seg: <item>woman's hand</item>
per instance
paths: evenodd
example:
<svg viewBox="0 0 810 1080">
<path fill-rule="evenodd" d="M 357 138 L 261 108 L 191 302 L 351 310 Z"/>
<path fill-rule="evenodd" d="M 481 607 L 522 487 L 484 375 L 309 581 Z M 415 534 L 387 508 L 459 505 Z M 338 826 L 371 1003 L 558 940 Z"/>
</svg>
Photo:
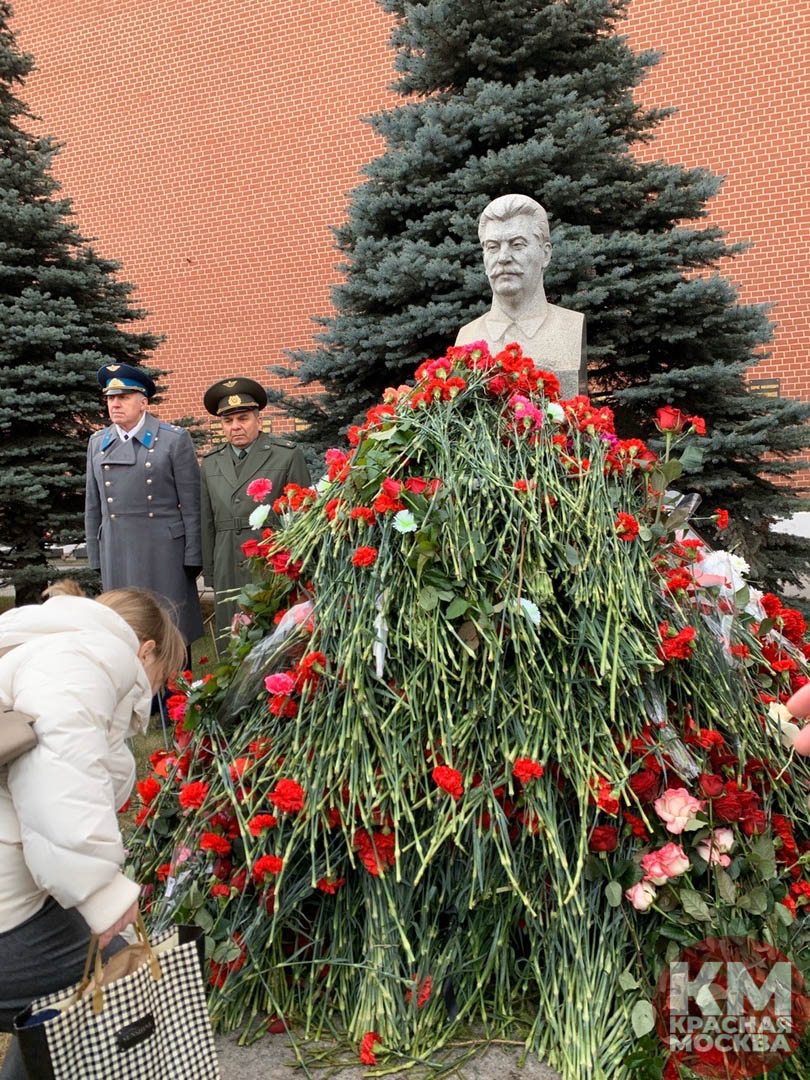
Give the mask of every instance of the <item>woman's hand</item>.
<svg viewBox="0 0 810 1080">
<path fill-rule="evenodd" d="M 104 949 L 116 935 L 122 931 L 128 926 L 136 921 L 138 914 L 138 904 L 136 900 L 127 910 L 123 915 L 98 937 L 99 948 Z"/>
</svg>

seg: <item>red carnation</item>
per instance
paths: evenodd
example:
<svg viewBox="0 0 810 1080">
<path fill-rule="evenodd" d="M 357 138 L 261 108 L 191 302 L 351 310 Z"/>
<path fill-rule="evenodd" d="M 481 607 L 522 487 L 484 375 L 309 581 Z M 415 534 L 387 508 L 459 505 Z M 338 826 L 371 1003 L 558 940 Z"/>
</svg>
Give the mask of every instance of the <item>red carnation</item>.
<svg viewBox="0 0 810 1080">
<path fill-rule="evenodd" d="M 263 830 L 267 828 L 272 828 L 276 826 L 278 822 L 277 818 L 271 814 L 256 814 L 249 822 L 248 826 L 249 830 L 254 837 L 258 837 Z"/>
<path fill-rule="evenodd" d="M 332 880 L 325 878 L 321 878 L 316 883 L 316 888 L 325 893 L 331 895 L 335 894 L 345 883 L 346 879 L 344 878 L 339 878 Z"/>
<path fill-rule="evenodd" d="M 631 542 L 638 536 L 639 530 L 639 524 L 633 515 L 623 512 L 619 512 L 614 526 L 617 536 L 622 540 L 626 542 Z"/>
<path fill-rule="evenodd" d="M 359 1056 L 361 1061 L 367 1065 L 374 1065 L 378 1064 L 377 1059 L 372 1051 L 373 1046 L 377 1042 L 382 1042 L 380 1035 L 372 1031 L 364 1035 L 360 1047 Z"/>
<path fill-rule="evenodd" d="M 541 765 L 530 758 L 519 758 L 515 760 L 513 768 L 513 775 L 525 786 L 533 779 L 542 777 L 545 771 Z"/>
<path fill-rule="evenodd" d="M 227 885 L 218 882 L 211 886 L 210 893 L 211 896 L 216 897 L 229 898 L 231 890 Z"/>
<path fill-rule="evenodd" d="M 160 784 L 151 774 L 145 781 L 136 783 L 136 786 L 139 797 L 144 806 L 150 806 L 162 788 Z"/>
<path fill-rule="evenodd" d="M 252 873 L 253 879 L 256 885 L 261 885 L 267 875 L 274 875 L 280 872 L 283 866 L 283 861 L 278 857 L 274 855 L 264 855 L 257 860 L 253 867 Z"/>
<path fill-rule="evenodd" d="M 463 793 L 463 783 L 461 774 L 456 770 L 448 766 L 441 765 L 434 768 L 431 775 L 435 783 L 450 795 L 456 801 Z"/>
<path fill-rule="evenodd" d="M 230 841 L 225 837 L 219 834 L 211 832 L 204 832 L 201 838 L 200 845 L 201 849 L 214 852 L 218 855 L 223 856 L 229 853 L 231 848 Z"/>
<path fill-rule="evenodd" d="M 351 563 L 357 567 L 371 567 L 376 560 L 378 552 L 376 548 L 365 546 L 359 546 L 351 557 Z"/>
<path fill-rule="evenodd" d="M 303 808 L 305 800 L 305 792 L 297 782 L 288 778 L 282 778 L 277 781 L 274 789 L 270 792 L 268 797 L 280 811 L 290 813 L 300 812 Z"/>
<path fill-rule="evenodd" d="M 691 415 L 686 417 L 686 421 L 690 423 L 694 429 L 695 433 L 700 436 L 706 436 L 706 423 L 704 418 L 696 415 Z"/>
<path fill-rule="evenodd" d="M 729 514 L 727 510 L 718 508 L 714 512 L 713 518 L 717 529 L 723 531 L 729 526 Z"/>
<path fill-rule="evenodd" d="M 183 809 L 187 811 L 192 809 L 199 810 L 203 804 L 208 794 L 209 786 L 206 782 L 198 781 L 186 784 L 181 787 L 178 798 L 179 803 Z"/>
<path fill-rule="evenodd" d="M 664 660 L 687 659 L 692 655 L 692 643 L 695 637 L 695 627 L 688 626 L 677 632 L 669 626 L 668 621 L 659 625 L 661 640 L 658 651 L 659 657 Z"/>
<path fill-rule="evenodd" d="M 618 833 L 616 827 L 609 825 L 603 825 L 594 827 L 589 840 L 589 846 L 592 851 L 597 852 L 607 852 L 614 851 L 618 844 Z"/>
</svg>

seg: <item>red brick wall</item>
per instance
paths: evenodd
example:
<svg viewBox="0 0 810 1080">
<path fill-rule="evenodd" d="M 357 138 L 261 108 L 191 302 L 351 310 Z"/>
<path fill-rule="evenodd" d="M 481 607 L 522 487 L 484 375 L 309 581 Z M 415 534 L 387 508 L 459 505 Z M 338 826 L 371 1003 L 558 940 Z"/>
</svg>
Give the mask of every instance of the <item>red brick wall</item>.
<svg viewBox="0 0 810 1080">
<path fill-rule="evenodd" d="M 309 346 L 315 331 L 310 317 L 329 312 L 329 285 L 338 279 L 330 227 L 344 219 L 347 192 L 360 182 L 359 167 L 380 152 L 381 143 L 359 118 L 391 102 L 392 54 L 387 47 L 390 20 L 372 0 L 330 0 L 325 4 L 259 0 L 15 0 L 14 29 L 21 47 L 33 53 L 39 70 L 28 79 L 22 97 L 42 119 L 38 128 L 65 143 L 54 167 L 85 235 L 96 237 L 99 251 L 123 262 L 123 276 L 137 285 L 137 301 L 151 312 L 147 326 L 167 336 L 155 359 L 173 372 L 161 415 L 202 414 L 203 388 L 220 377 L 242 373 L 274 386 L 283 381 L 266 370 L 268 364 L 284 362 L 283 349 Z"/>
<path fill-rule="evenodd" d="M 15 0 L 15 28 L 21 46 L 34 53 L 40 69 L 27 83 L 23 96 L 42 118 L 39 128 L 66 143 L 55 167 L 86 235 L 96 236 L 100 252 L 122 260 L 124 276 L 138 285 L 138 300 L 150 311 L 149 326 L 168 335 L 156 360 L 174 371 L 162 415 L 201 414 L 201 391 L 216 378 L 239 373 L 279 385 L 265 367 L 283 360 L 282 349 L 309 346 L 315 329 L 309 318 L 329 310 L 329 285 L 338 278 L 329 227 L 343 220 L 347 192 L 360 181 L 358 169 L 382 148 L 360 117 L 394 102 L 388 90 L 394 56 L 387 47 L 389 21 L 374 0 L 330 0 L 325 4 L 259 0 Z M 778 302 L 775 353 L 755 375 L 779 375 L 783 392 L 809 398 L 806 269 L 810 207 L 805 193 L 810 135 L 809 0 L 633 0 L 628 28 L 634 46 L 661 48 L 667 56 L 639 91 L 646 104 L 681 106 L 679 115 L 665 122 L 650 155 L 710 168 L 729 177 L 711 215 L 737 239 L 751 240 L 754 247 L 723 271 L 739 282 L 743 300 Z"/>
<path fill-rule="evenodd" d="M 810 0 L 633 0 L 627 25 L 634 48 L 656 48 L 666 54 L 640 89 L 637 98 L 650 106 L 679 106 L 679 113 L 662 124 L 659 137 L 645 153 L 691 167 L 704 166 L 727 178 L 718 197 L 711 202 L 711 220 L 724 227 L 733 241 L 750 241 L 750 249 L 720 271 L 738 284 L 742 301 L 775 304 L 771 317 L 777 324 L 771 357 L 751 373 L 752 378 L 779 377 L 782 395 L 810 399 L 808 251 L 810 247 L 810 200 L 807 193 L 810 170 Z"/>
</svg>

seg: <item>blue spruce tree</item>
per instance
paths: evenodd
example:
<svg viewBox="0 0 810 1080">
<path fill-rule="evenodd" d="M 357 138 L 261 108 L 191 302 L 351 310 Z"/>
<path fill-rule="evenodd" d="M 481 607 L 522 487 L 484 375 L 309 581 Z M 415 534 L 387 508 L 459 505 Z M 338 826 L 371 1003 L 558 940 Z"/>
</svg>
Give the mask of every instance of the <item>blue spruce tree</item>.
<svg viewBox="0 0 810 1080">
<path fill-rule="evenodd" d="M 31 114 L 14 93 L 33 67 L 33 59 L 19 50 L 9 27 L 10 5 L 0 0 L 0 585 L 13 585 L 17 603 L 34 602 L 48 579 L 47 552 L 50 544 L 82 539 L 85 456 L 88 436 L 102 419 L 95 371 L 106 362 L 140 363 L 160 340 L 149 333 L 134 333 L 122 328 L 142 318 L 144 313 L 130 305 L 132 286 L 116 279 L 117 263 L 100 257 L 80 235 L 72 219 L 70 201 L 58 196 L 59 186 L 49 171 L 57 146 L 48 138 L 36 138 L 23 129 Z"/>
<path fill-rule="evenodd" d="M 335 315 L 322 320 L 315 350 L 291 352 L 296 377 L 324 389 L 307 397 L 275 394 L 283 409 L 309 424 L 304 440 L 317 452 L 336 441 L 338 431 L 379 399 L 382 390 L 409 377 L 421 359 L 441 355 L 461 325 L 487 309 L 489 298 L 476 232 L 477 215 L 492 198 L 510 192 L 530 194 L 544 205 L 551 217 L 554 257 L 545 279 L 549 300 L 587 314 L 591 387 L 616 409 L 620 428 L 649 435 L 654 409 L 667 403 L 705 417 L 704 461 L 681 485 L 700 492 L 709 515 L 719 505 L 732 513 L 732 537 L 752 563 L 753 576 L 770 589 L 796 580 L 809 558 L 805 541 L 769 532 L 770 523 L 807 506 L 789 482 L 798 467 L 795 454 L 807 448 L 810 407 L 796 400 L 760 397 L 747 388 L 745 374 L 763 353 L 772 331 L 763 306 L 738 304 L 734 287 L 716 271 L 743 248 L 728 243 L 721 229 L 704 221 L 721 179 L 704 170 L 635 159 L 634 149 L 649 142 L 668 110 L 643 108 L 633 94 L 656 59 L 653 52 L 635 53 L 618 31 L 629 0 L 378 0 L 395 18 L 396 88 L 406 103 L 369 118 L 387 150 L 364 169 L 369 179 L 353 192 L 347 221 L 335 231 L 345 280 L 333 289 Z"/>
</svg>

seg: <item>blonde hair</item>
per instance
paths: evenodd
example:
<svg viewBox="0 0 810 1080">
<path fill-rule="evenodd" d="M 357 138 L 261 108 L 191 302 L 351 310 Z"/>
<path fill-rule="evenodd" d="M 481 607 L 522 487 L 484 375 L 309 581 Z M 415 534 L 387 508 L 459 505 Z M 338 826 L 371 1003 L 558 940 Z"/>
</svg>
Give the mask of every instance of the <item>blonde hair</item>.
<svg viewBox="0 0 810 1080">
<path fill-rule="evenodd" d="M 131 587 L 124 587 L 103 592 L 95 598 L 97 602 L 115 611 L 127 622 L 141 643 L 151 640 L 155 642 L 155 657 L 160 669 L 166 677 L 183 668 L 186 656 L 186 643 L 165 600 L 149 590 Z M 74 579 L 62 579 L 44 590 L 44 595 L 51 597 L 61 595 L 86 596 L 81 587 Z"/>
</svg>

